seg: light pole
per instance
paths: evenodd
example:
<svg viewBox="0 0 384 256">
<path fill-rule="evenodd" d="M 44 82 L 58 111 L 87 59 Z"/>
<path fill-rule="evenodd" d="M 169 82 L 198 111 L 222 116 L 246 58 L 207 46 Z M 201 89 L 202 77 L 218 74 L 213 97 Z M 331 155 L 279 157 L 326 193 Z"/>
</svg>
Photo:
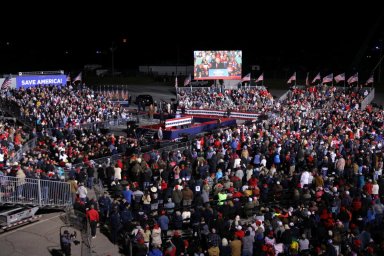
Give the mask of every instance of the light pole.
<svg viewBox="0 0 384 256">
<path fill-rule="evenodd" d="M 380 49 L 379 60 L 379 64 L 378 81 L 380 84 L 381 80 L 382 65 L 381 67 L 382 60 L 383 46 L 383 42 L 384 41 L 380 40 Z"/>
<path fill-rule="evenodd" d="M 115 43 L 116 42 L 112 42 L 111 49 L 110 47 L 111 53 L 111 67 L 112 77 L 114 77 L 114 72 L 115 74 L 114 69 L 114 53 L 116 49 L 115 45 L 114 47 Z"/>
</svg>

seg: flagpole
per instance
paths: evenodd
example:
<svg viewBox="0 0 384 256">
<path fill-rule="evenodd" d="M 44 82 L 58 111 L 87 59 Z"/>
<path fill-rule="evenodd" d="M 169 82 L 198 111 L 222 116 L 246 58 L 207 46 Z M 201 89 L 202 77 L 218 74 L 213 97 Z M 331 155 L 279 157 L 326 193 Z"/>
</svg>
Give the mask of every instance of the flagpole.
<svg viewBox="0 0 384 256">
<path fill-rule="evenodd" d="M 176 72 L 175 85 L 176 95 L 176 99 L 178 102 L 178 83 L 177 74 Z"/>
<path fill-rule="evenodd" d="M 262 82 L 262 86 L 264 86 L 264 75 L 262 73 L 263 77 Z"/>
</svg>

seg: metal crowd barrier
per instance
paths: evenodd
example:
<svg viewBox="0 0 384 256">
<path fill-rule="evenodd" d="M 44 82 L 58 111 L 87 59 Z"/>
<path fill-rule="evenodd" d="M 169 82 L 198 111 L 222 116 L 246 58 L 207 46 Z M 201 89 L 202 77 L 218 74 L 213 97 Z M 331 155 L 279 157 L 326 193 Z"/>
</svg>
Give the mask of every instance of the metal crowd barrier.
<svg viewBox="0 0 384 256">
<path fill-rule="evenodd" d="M 95 159 L 90 159 L 97 165 L 108 164 L 113 166 L 117 161 L 118 159 L 122 159 L 123 155 L 122 153 Z M 156 149 L 156 151 L 160 153 L 160 154 L 165 151 L 179 150 L 190 149 L 190 148 L 193 143 L 193 141 L 189 141 L 185 142 L 179 143 L 165 147 L 164 148 Z M 81 163 L 77 164 L 71 166 L 74 168 L 81 167 L 85 165 L 85 163 Z M 69 171 L 65 171 L 65 178 L 67 181 L 69 175 Z"/>
<path fill-rule="evenodd" d="M 15 154 L 12 158 L 8 159 L 12 162 L 18 161 L 22 158 L 23 154 L 23 153 L 27 153 L 28 151 L 33 150 L 36 146 L 37 138 L 33 138 L 24 144 L 22 146 Z"/>
<path fill-rule="evenodd" d="M 70 194 L 70 184 L 65 182 L 39 179 L 25 178 L 20 178 L 9 176 L 0 176 L 0 204 L 10 204 L 31 205 L 35 205 L 41 207 L 60 207 L 58 208 L 66 207 L 72 204 L 72 200 Z"/>
</svg>

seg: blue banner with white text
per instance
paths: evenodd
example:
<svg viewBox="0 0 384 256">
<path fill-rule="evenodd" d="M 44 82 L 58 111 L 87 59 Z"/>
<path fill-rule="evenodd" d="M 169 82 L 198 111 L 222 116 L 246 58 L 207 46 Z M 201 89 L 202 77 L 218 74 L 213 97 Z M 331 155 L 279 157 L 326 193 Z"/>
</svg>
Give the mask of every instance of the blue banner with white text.
<svg viewBox="0 0 384 256">
<path fill-rule="evenodd" d="M 49 85 L 54 85 L 59 86 L 57 85 L 65 86 L 67 81 L 66 79 L 67 79 L 66 75 L 44 75 L 40 76 L 22 76 L 16 77 L 16 88 L 25 88 L 34 87 L 40 85 L 44 85 L 42 86 Z"/>
</svg>

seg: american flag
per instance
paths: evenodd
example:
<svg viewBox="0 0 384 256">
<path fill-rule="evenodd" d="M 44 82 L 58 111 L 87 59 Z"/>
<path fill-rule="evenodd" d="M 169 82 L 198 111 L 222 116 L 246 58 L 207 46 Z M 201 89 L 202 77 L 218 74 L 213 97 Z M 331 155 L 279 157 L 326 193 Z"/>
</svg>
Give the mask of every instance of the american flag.
<svg viewBox="0 0 384 256">
<path fill-rule="evenodd" d="M 374 78 L 373 73 L 368 79 L 365 84 L 367 85 L 373 83 L 374 83 Z"/>
<path fill-rule="evenodd" d="M 191 74 L 189 74 L 188 78 L 187 76 L 184 82 L 184 86 L 188 86 L 191 82 Z"/>
<path fill-rule="evenodd" d="M 247 75 L 242 78 L 242 82 L 252 81 L 251 80 L 251 73 L 248 73 Z"/>
<path fill-rule="evenodd" d="M 318 73 L 312 81 L 312 83 L 315 83 L 316 81 L 321 79 L 320 73 Z"/>
<path fill-rule="evenodd" d="M 66 80 L 68 81 L 66 82 L 71 82 L 71 78 L 69 74 L 68 73 Z"/>
<path fill-rule="evenodd" d="M 287 82 L 288 84 L 291 83 L 293 82 L 291 81 L 296 81 L 296 72 L 294 72 L 292 76 L 291 76 Z"/>
<path fill-rule="evenodd" d="M 1 88 L 2 90 L 9 89 L 11 85 L 12 81 L 10 77 L 6 77 L 8 78 L 5 78 L 1 86 Z"/>
<path fill-rule="evenodd" d="M 74 82 L 78 81 L 82 81 L 82 72 L 81 72 L 74 78 Z"/>
<path fill-rule="evenodd" d="M 358 72 L 352 76 L 347 80 L 348 84 L 355 83 L 353 82 L 358 82 Z"/>
<path fill-rule="evenodd" d="M 263 81 L 264 80 L 263 73 L 257 78 L 256 83 L 260 81 Z"/>
<path fill-rule="evenodd" d="M 341 81 L 345 81 L 345 73 L 341 73 L 343 74 L 340 74 L 336 76 L 335 77 L 334 79 L 336 82 L 337 83 Z"/>
<path fill-rule="evenodd" d="M 328 75 L 323 78 L 322 82 L 325 83 L 332 82 L 333 78 L 333 73 L 332 73 Z"/>
</svg>

